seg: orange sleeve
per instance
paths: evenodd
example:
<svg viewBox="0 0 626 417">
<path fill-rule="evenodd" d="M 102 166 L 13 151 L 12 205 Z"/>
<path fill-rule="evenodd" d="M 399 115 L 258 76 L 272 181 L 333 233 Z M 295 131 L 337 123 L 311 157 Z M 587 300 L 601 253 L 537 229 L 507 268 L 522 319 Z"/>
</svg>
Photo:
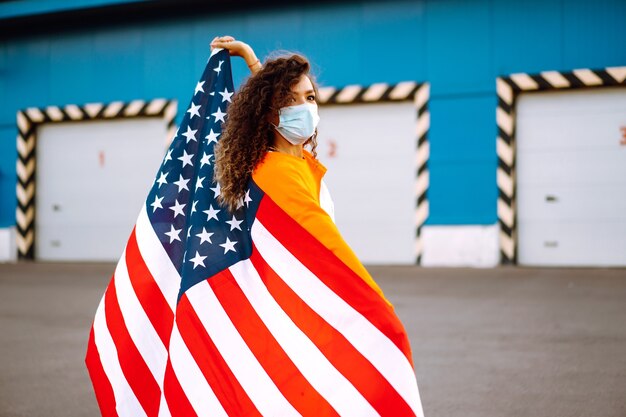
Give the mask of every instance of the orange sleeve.
<svg viewBox="0 0 626 417">
<path fill-rule="evenodd" d="M 288 163 L 277 163 L 264 166 L 260 169 L 255 170 L 252 177 L 256 184 L 277 204 L 295 220 L 362 278 L 389 304 L 382 291 L 342 236 L 329 214 L 319 205 L 318 199 L 312 191 L 316 188 L 298 166 Z"/>
</svg>

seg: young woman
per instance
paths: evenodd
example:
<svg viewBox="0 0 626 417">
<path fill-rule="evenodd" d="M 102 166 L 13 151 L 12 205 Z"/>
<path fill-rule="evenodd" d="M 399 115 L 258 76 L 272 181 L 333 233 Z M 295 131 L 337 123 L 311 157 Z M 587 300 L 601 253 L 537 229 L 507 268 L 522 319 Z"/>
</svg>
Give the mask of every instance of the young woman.
<svg viewBox="0 0 626 417">
<path fill-rule="evenodd" d="M 245 194 L 250 178 L 283 210 L 355 273 L 340 275 L 339 269 L 331 270 L 327 274 L 350 281 L 349 286 L 354 295 L 354 306 L 363 316 L 358 317 L 336 312 L 340 317 L 338 322 L 355 331 L 352 343 L 363 348 L 357 356 L 370 358 L 359 365 L 352 363 L 353 368 L 343 370 L 354 375 L 362 393 L 378 415 L 407 416 L 423 416 L 412 364 L 411 352 L 406 333 L 384 294 L 343 238 L 334 222 L 332 201 L 323 181 L 327 169 L 317 158 L 317 126 L 319 119 L 316 97 L 318 92 L 306 58 L 296 53 L 269 59 L 262 65 L 250 46 L 229 36 L 215 37 L 210 47 L 227 49 L 232 56 L 243 56 L 252 73 L 232 98 L 220 140 L 215 145 L 215 179 L 220 185 L 220 203 L 234 211 Z M 323 346 L 331 352 L 352 351 L 341 335 L 326 338 Z M 370 415 L 369 412 L 358 411 L 355 404 L 356 409 L 344 415 Z M 364 315 L 370 322 L 361 327 L 356 324 Z M 328 386 L 335 387 L 336 381 L 327 381 Z M 307 415 L 335 415 L 316 412 Z M 373 331 L 366 337 L 365 327 Z M 377 339 L 382 333 L 389 339 Z M 304 149 L 308 144 L 312 150 Z"/>
<path fill-rule="evenodd" d="M 317 158 L 316 145 L 318 116 L 316 99 L 317 91 L 307 58 L 297 54 L 268 60 L 263 67 L 250 46 L 229 36 L 215 37 L 210 47 L 228 49 L 231 55 L 243 57 L 253 74 L 234 96 L 222 135 L 215 148 L 215 178 L 220 184 L 221 189 L 220 200 L 233 211 L 244 194 L 250 176 L 263 190 L 273 190 L 269 197 L 282 207 L 308 231 L 314 231 L 319 240 L 359 274 L 364 280 L 382 296 L 382 291 L 342 237 L 334 222 L 333 204 L 323 178 L 327 169 Z M 311 146 L 311 151 L 305 149 L 306 144 Z"/>
</svg>

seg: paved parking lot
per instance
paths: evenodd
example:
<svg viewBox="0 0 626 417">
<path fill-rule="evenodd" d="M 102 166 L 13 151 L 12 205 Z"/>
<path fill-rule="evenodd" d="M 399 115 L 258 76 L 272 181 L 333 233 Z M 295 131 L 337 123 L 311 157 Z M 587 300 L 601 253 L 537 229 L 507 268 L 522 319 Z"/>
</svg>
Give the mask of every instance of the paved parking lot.
<svg viewBox="0 0 626 417">
<path fill-rule="evenodd" d="M 370 271 L 394 304 L 411 337 L 418 381 L 426 417 L 580 416 L 591 417 L 626 416 L 626 269 L 551 269 L 505 267 L 492 269 L 368 266 Z M 97 406 L 83 362 L 89 329 L 98 302 L 114 268 L 113 264 L 24 263 L 0 265 L 0 417 L 98 416 Z"/>
</svg>

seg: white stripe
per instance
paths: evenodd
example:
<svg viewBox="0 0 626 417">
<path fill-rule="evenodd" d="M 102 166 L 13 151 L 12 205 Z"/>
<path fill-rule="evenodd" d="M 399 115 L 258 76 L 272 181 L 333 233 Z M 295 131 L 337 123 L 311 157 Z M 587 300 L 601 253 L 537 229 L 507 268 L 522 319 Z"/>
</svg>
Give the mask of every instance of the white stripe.
<svg viewBox="0 0 626 417">
<path fill-rule="evenodd" d="M 136 237 L 140 252 L 151 274 L 164 296 L 173 311 L 175 311 L 181 279 L 179 274 L 157 236 L 148 217 L 145 202 L 137 219 L 136 228 Z"/>
<path fill-rule="evenodd" d="M 392 341 L 336 294 L 321 281 L 295 257 L 256 219 L 251 229 L 252 237 L 259 252 L 270 266 L 300 298 L 314 310 L 327 322 L 345 336 L 350 343 L 384 376 L 399 394 L 409 405 L 417 416 L 423 416 L 421 402 L 414 372 L 408 360 Z"/>
<path fill-rule="evenodd" d="M 173 328 L 170 343 L 170 360 L 175 374 L 187 398 L 198 416 L 221 416 L 228 417 L 226 413 L 188 349 L 175 323 Z"/>
<path fill-rule="evenodd" d="M 103 296 L 95 315 L 94 324 L 94 339 L 103 369 L 110 383 L 114 393 L 117 413 L 119 417 L 132 416 L 147 416 L 143 409 L 128 383 L 121 369 L 115 345 L 109 332 L 106 323 L 104 302 L 105 296 Z"/>
<path fill-rule="evenodd" d="M 369 416 L 380 416 L 351 383 L 335 368 L 306 335 L 299 329 L 282 309 L 268 291 L 249 259 L 237 263 L 229 268 L 246 297 L 269 331 L 310 384 L 319 392 L 340 415 Z"/>
<path fill-rule="evenodd" d="M 199 318 L 230 369 L 262 415 L 273 416 L 296 416 L 300 415 L 285 398 L 261 366 L 248 347 L 226 313 L 209 284 L 204 281 L 190 288 L 185 293 Z"/>
<path fill-rule="evenodd" d="M 158 417 L 172 417 L 168 406 L 166 398 L 165 398 L 163 390 L 161 392 L 161 397 L 159 407 Z"/>
<path fill-rule="evenodd" d="M 156 381 L 161 389 L 167 361 L 167 350 L 146 314 L 135 292 L 130 279 L 126 263 L 126 251 L 125 249 L 115 271 L 114 280 L 118 303 L 126 326 L 130 336 L 135 346 L 146 363 Z"/>
</svg>

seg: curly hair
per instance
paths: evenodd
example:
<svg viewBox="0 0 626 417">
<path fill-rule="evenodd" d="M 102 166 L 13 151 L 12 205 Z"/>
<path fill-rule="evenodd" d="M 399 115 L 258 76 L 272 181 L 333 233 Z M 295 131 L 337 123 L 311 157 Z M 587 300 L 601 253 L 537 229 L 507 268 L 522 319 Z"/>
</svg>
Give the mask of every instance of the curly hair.
<svg viewBox="0 0 626 417">
<path fill-rule="evenodd" d="M 302 75 L 308 75 L 316 95 L 318 91 L 314 77 L 310 72 L 311 67 L 309 61 L 301 54 L 293 53 L 289 55 L 267 59 L 260 70 L 248 78 L 233 97 L 221 135 L 214 148 L 215 160 L 214 181 L 220 184 L 220 193 L 217 198 L 219 203 L 233 212 L 241 205 L 240 201 L 244 196 L 248 182 L 255 167 L 263 158 L 273 142 L 273 128 L 266 116 L 271 112 L 277 112 L 279 108 L 289 105 L 292 94 L 291 88 L 298 83 Z M 303 145 L 310 144 L 313 156 L 317 159 L 317 130 Z"/>
</svg>

